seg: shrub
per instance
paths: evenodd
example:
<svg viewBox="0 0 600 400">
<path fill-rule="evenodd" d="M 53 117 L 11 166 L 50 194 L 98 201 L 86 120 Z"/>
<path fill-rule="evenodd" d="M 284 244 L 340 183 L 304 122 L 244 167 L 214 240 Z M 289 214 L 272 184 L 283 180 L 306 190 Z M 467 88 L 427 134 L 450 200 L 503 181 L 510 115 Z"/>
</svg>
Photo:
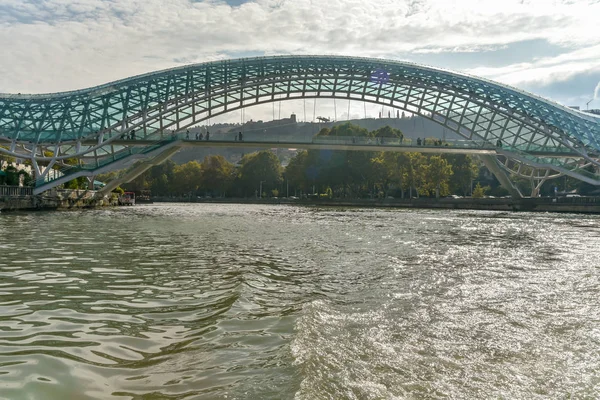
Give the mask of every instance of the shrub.
<svg viewBox="0 0 600 400">
<path fill-rule="evenodd" d="M 472 198 L 483 198 L 488 191 L 490 190 L 490 186 L 481 187 L 480 183 L 477 183 L 476 187 L 473 190 Z"/>
</svg>

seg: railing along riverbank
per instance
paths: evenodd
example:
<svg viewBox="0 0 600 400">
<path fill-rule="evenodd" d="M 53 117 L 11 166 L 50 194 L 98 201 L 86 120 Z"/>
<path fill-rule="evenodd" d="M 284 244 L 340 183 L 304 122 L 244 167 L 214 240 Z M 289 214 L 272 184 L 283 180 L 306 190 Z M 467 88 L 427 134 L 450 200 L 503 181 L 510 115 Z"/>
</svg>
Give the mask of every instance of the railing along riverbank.
<svg viewBox="0 0 600 400">
<path fill-rule="evenodd" d="M 85 190 L 76 190 L 68 189 L 52 190 L 39 195 L 34 195 L 32 187 L 4 186 L 0 186 L 0 211 L 52 210 L 80 209 L 87 208 L 93 208 L 117 205 L 117 196 L 108 196 L 98 195 L 97 191 Z"/>
<path fill-rule="evenodd" d="M 0 197 L 22 197 L 33 196 L 33 188 L 31 187 L 9 186 L 7 185 L 0 185 Z"/>
</svg>

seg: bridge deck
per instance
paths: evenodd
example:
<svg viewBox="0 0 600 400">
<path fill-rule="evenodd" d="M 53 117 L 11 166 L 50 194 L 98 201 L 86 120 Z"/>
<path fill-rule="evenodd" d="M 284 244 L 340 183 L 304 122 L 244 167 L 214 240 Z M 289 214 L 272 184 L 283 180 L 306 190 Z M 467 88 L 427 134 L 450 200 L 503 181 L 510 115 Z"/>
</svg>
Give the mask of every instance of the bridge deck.
<svg viewBox="0 0 600 400">
<path fill-rule="evenodd" d="M 312 141 L 300 141 L 250 140 L 239 141 L 229 140 L 212 140 L 174 139 L 178 141 L 178 145 L 183 148 L 198 147 L 205 147 L 212 148 L 216 147 L 239 148 L 284 148 L 334 150 L 414 152 L 437 154 L 456 154 L 489 155 L 511 153 L 513 149 L 493 146 L 475 142 L 471 144 L 466 141 L 455 142 L 448 145 L 424 145 L 392 143 L 378 143 L 373 139 L 373 143 L 353 143 L 349 140 L 329 140 L 323 139 Z M 581 157 L 578 153 L 570 151 L 546 151 L 529 149 L 527 153 L 534 156 L 554 158 Z M 120 139 L 113 142 L 115 146 L 150 146 L 157 143 L 153 140 L 140 140 Z M 95 145 L 97 141 L 82 141 L 83 145 Z"/>
</svg>

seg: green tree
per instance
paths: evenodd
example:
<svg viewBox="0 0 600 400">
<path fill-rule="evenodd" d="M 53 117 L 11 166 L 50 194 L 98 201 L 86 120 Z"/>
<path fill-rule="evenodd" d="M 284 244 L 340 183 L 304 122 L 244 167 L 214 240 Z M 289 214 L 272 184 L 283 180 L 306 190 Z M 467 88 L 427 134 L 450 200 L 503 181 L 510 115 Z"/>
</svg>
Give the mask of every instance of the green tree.
<svg viewBox="0 0 600 400">
<path fill-rule="evenodd" d="M 123 171 L 124 170 L 121 170 L 117 171 L 113 171 L 102 174 L 100 174 L 96 176 L 96 180 L 103 182 L 109 182 L 116 178 L 120 176 Z"/>
<path fill-rule="evenodd" d="M 128 191 L 138 191 L 147 190 L 151 187 L 150 172 L 146 171 L 131 181 L 124 184 Z M 111 180 L 116 178 L 118 175 L 111 176 L 110 173 L 105 176 L 97 176 L 97 180 L 104 182 L 107 182 Z M 134 167 L 138 165 L 142 161 L 134 163 Z"/>
<path fill-rule="evenodd" d="M 308 160 L 308 151 L 299 151 L 295 156 L 291 158 L 288 164 L 285 169 L 285 174 L 288 181 L 295 188 L 299 189 L 304 192 L 307 192 L 310 184 L 307 176 Z"/>
<path fill-rule="evenodd" d="M 375 157 L 370 160 L 370 169 L 369 180 L 374 186 L 379 185 L 384 191 L 384 195 L 386 195 L 389 184 L 391 174 L 386 164 L 385 159 L 384 153 L 380 153 L 379 156 Z"/>
<path fill-rule="evenodd" d="M 18 173 L 23 176 L 23 185 L 26 186 L 34 186 L 35 182 L 31 174 L 23 170 L 22 170 Z"/>
<path fill-rule="evenodd" d="M 172 160 L 168 160 L 163 163 L 152 167 L 146 174 L 146 179 L 148 179 L 149 188 L 153 194 L 161 196 L 172 194 L 172 184 L 174 180 L 174 172 L 176 165 Z"/>
<path fill-rule="evenodd" d="M 427 159 L 422 153 L 407 153 L 408 158 L 408 162 L 406 170 L 406 177 L 408 185 L 408 189 L 412 198 L 413 194 L 413 188 L 417 197 L 419 197 L 419 194 L 427 195 L 428 193 L 425 183 L 425 175 L 427 163 Z"/>
<path fill-rule="evenodd" d="M 510 174 L 510 178 L 513 184 L 519 189 L 522 194 L 533 194 L 536 187 L 540 180 L 534 178 L 537 174 L 535 168 L 530 166 L 523 165 L 519 166 L 514 164 L 513 169 L 514 173 Z M 593 167 L 591 170 L 594 171 Z"/>
<path fill-rule="evenodd" d="M 153 194 L 161 196 L 169 195 L 173 193 L 171 193 L 172 181 L 169 181 L 167 174 L 163 174 L 156 177 L 151 181 L 150 189 Z"/>
<path fill-rule="evenodd" d="M 404 137 L 403 133 L 398 129 L 390 127 L 391 126 L 385 126 L 371 132 L 370 135 L 374 137 L 394 138 L 398 138 L 403 139 Z"/>
<path fill-rule="evenodd" d="M 88 189 L 89 185 L 89 181 L 88 181 L 87 177 L 78 177 L 64 184 L 64 189 L 83 190 Z"/>
<path fill-rule="evenodd" d="M 408 153 L 388 152 L 383 152 L 380 157 L 382 158 L 387 174 L 387 180 L 389 185 L 394 185 L 401 193 L 401 198 L 404 198 L 404 192 L 409 189 L 410 185 L 408 178 L 408 171 L 410 167 L 410 159 Z"/>
<path fill-rule="evenodd" d="M 172 188 L 174 193 L 180 195 L 191 193 L 196 194 L 201 183 L 202 177 L 202 169 L 201 164 L 196 161 L 190 161 L 190 162 L 175 167 Z"/>
<path fill-rule="evenodd" d="M 320 129 L 320 131 L 314 136 L 320 137 L 329 136 L 330 131 L 331 131 L 330 129 L 325 127 L 325 128 Z"/>
<path fill-rule="evenodd" d="M 371 160 L 377 153 L 372 152 L 354 151 L 348 151 L 346 162 L 347 164 L 347 172 L 341 171 L 340 172 L 344 184 L 347 189 L 347 195 L 354 197 L 358 196 L 361 188 L 368 180 L 369 175 L 371 175 L 370 168 L 372 167 Z"/>
<path fill-rule="evenodd" d="M 205 190 L 225 196 L 226 191 L 230 188 L 234 175 L 234 165 L 229 162 L 221 155 L 206 156 L 201 165 L 202 172 L 201 179 L 201 188 Z"/>
<path fill-rule="evenodd" d="M 307 185 L 315 185 L 321 193 L 328 185 L 332 188 L 337 197 L 344 197 L 351 194 L 357 190 L 355 186 L 367 181 L 371 152 L 332 151 L 330 150 L 310 150 L 307 155 L 305 172 L 307 179 Z"/>
<path fill-rule="evenodd" d="M 460 194 L 464 196 L 468 195 L 471 189 L 471 184 L 473 180 L 477 178 L 479 170 L 477 165 L 469 155 L 458 154 L 456 155 L 445 155 L 444 158 L 448 160 L 449 164 L 451 164 L 453 173 L 449 180 L 450 191 L 453 193 Z"/>
<path fill-rule="evenodd" d="M 263 190 L 274 189 L 282 182 L 282 168 L 276 155 L 270 151 L 266 150 L 255 153 L 245 155 L 242 159 L 238 177 L 238 181 L 243 190 L 245 195 L 252 195 L 260 186 L 261 181 Z"/>
<path fill-rule="evenodd" d="M 19 185 L 19 174 L 17 168 L 12 165 L 8 165 L 5 169 L 6 176 L 5 179 L 6 185 L 16 186 Z"/>
<path fill-rule="evenodd" d="M 489 186 L 483 187 L 479 184 L 479 181 L 473 190 L 473 194 L 472 197 L 475 198 L 482 198 L 484 197 L 486 193 L 490 188 Z"/>
<path fill-rule="evenodd" d="M 318 187 L 322 191 L 329 185 L 336 196 L 343 197 L 357 195 L 361 187 L 368 181 L 370 164 L 370 160 L 374 157 L 374 152 L 368 152 L 317 150 L 308 151 L 306 173 L 309 182 Z M 369 137 L 369 131 L 351 123 L 344 123 L 329 129 L 325 128 L 321 130 L 317 136 L 348 137 Z"/>
<path fill-rule="evenodd" d="M 323 136 L 346 137 L 365 137 L 369 136 L 368 130 L 357 125 L 348 122 L 343 124 L 337 125 L 330 129 L 324 128 L 319 132 L 318 136 Z"/>
<path fill-rule="evenodd" d="M 427 184 L 430 190 L 434 192 L 437 199 L 440 195 L 445 196 L 449 194 L 449 178 L 453 175 L 452 167 L 444 157 L 438 155 L 429 157 L 429 162 L 426 168 L 426 174 Z"/>
</svg>

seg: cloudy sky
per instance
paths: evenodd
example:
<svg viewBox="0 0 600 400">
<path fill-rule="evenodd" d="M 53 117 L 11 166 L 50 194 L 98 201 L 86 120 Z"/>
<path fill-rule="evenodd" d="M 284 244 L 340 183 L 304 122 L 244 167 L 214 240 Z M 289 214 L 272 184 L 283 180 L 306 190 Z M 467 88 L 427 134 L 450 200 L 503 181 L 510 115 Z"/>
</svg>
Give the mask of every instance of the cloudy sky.
<svg viewBox="0 0 600 400">
<path fill-rule="evenodd" d="M 600 0 L 236 0 L 0 0 L 0 93 L 37 93 L 62 91 L 88 87 L 138 74 L 187 64 L 226 58 L 280 54 L 333 54 L 378 57 L 409 61 L 461 71 L 513 85 L 565 104 L 583 106 L 597 94 L 589 108 L 600 108 Z M 283 114 L 288 113 L 292 106 L 286 105 Z"/>
</svg>

